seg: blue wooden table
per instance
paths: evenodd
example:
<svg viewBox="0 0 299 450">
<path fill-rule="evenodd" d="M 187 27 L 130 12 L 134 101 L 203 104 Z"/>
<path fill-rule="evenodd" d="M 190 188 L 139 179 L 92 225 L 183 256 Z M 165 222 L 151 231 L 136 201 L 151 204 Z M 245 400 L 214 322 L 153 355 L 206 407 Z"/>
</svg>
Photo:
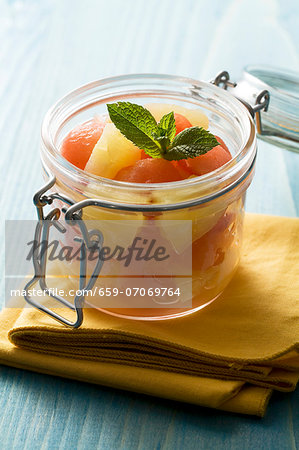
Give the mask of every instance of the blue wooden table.
<svg viewBox="0 0 299 450">
<path fill-rule="evenodd" d="M 41 184 L 40 165 L 38 155 L 40 125 L 43 115 L 51 104 L 67 91 L 91 80 L 122 73 L 145 72 L 173 73 L 196 78 L 209 79 L 222 69 L 228 69 L 235 80 L 239 77 L 244 65 L 251 63 L 264 63 L 298 70 L 299 9 L 297 0 L 238 0 L 225 2 L 220 0 L 43 0 L 0 0 L 0 127 L 1 149 L 1 228 L 5 219 L 32 219 L 35 213 L 31 201 L 32 194 Z M 235 415 L 51 377 L 9 368 L 0 368 L 0 449 L 90 449 L 94 448 L 109 449 L 295 449 L 299 442 L 299 394 L 274 394 L 266 417 L 263 420 Z M 299 155 L 260 142 L 255 180 L 248 192 L 247 211 L 290 216 L 298 216 L 299 202 Z"/>
</svg>

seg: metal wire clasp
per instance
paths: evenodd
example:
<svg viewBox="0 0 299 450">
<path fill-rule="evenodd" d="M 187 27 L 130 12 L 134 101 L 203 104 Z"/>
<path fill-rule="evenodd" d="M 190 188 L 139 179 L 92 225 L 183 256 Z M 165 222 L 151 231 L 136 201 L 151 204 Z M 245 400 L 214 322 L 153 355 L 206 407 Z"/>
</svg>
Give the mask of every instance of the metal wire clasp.
<svg viewBox="0 0 299 450">
<path fill-rule="evenodd" d="M 256 100 L 254 105 L 251 105 L 243 99 L 235 95 L 237 99 L 242 102 L 256 122 L 257 132 L 260 134 L 268 134 L 263 128 L 261 116 L 261 111 L 267 111 L 269 106 L 270 98 L 270 94 L 268 90 L 263 90 L 257 95 Z M 226 71 L 222 71 L 212 80 L 210 82 L 215 85 L 224 89 L 232 88 L 231 93 L 234 95 L 233 89 L 237 87 L 237 83 L 230 80 L 230 74 Z"/>
<path fill-rule="evenodd" d="M 78 211 L 72 215 L 71 220 L 65 220 L 67 225 L 78 225 L 82 236 L 77 236 L 75 240 L 81 243 L 80 250 L 80 266 L 79 287 L 72 303 L 60 296 L 53 293 L 53 289 L 48 288 L 46 277 L 47 255 L 49 234 L 51 226 L 55 226 L 59 232 L 64 233 L 67 231 L 66 227 L 58 220 L 61 216 L 61 212 L 66 212 L 67 208 L 54 208 L 45 216 L 43 208 L 47 205 L 51 205 L 54 199 L 57 199 L 69 206 L 74 205 L 73 201 L 57 193 L 51 193 L 46 196 L 47 191 L 54 186 L 56 180 L 53 176 L 32 198 L 37 210 L 38 221 L 35 230 L 33 249 L 32 256 L 33 260 L 34 276 L 26 285 L 24 289 L 25 292 L 24 297 L 27 303 L 50 316 L 64 325 L 75 328 L 79 327 L 83 321 L 83 309 L 85 297 L 84 293 L 92 289 L 102 268 L 103 262 L 100 256 L 100 250 L 103 244 L 103 234 L 98 230 L 87 230 L 86 226 L 82 218 L 82 212 Z M 70 320 L 50 309 L 36 300 L 30 295 L 30 291 L 38 283 L 40 288 L 45 294 L 76 313 L 74 321 Z M 88 281 L 86 272 L 87 251 L 98 252 L 98 256 L 96 260 L 95 267 Z M 41 251 L 41 243 L 47 243 L 44 247 L 44 251 Z"/>
</svg>

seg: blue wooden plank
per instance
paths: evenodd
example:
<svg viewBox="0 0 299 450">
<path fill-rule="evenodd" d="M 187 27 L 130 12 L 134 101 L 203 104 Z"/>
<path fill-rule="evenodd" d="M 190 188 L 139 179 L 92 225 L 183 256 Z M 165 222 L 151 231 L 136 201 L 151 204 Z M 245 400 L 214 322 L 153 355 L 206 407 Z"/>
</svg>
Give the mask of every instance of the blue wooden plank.
<svg viewBox="0 0 299 450">
<path fill-rule="evenodd" d="M 298 419 L 295 414 L 299 407 L 299 392 L 288 395 L 277 393 L 273 395 L 270 408 L 264 419 L 237 415 L 145 396 L 38 374 L 28 374 L 23 371 L 11 368 L 4 368 L 1 373 L 2 394 L 0 398 L 0 405 L 2 413 L 0 430 L 11 430 L 11 433 L 1 432 L 0 439 L 1 448 L 28 449 L 66 449 L 73 448 L 86 449 L 95 448 L 111 450 L 116 448 L 131 449 L 139 448 L 146 449 L 213 449 L 217 448 L 232 450 L 263 449 L 267 450 L 286 449 L 295 449 L 298 444 Z"/>
<path fill-rule="evenodd" d="M 70 89 L 94 79 L 121 73 L 144 72 L 163 72 L 209 79 L 222 68 L 229 69 L 233 77 L 237 78 L 245 64 L 264 62 L 298 70 L 298 3 L 294 0 L 270 0 L 266 2 L 255 0 L 232 1 L 188 0 L 177 2 L 170 0 L 91 0 L 84 2 L 77 0 L 0 0 L 0 98 L 1 174 L 0 181 L 2 218 L 33 218 L 34 212 L 30 197 L 41 181 L 38 155 L 40 122 L 48 107 L 60 96 Z M 8 368 L 0 368 L 0 449 L 14 449 L 98 448 L 103 449 L 182 449 L 294 449 L 298 443 L 298 392 L 290 395 L 277 394 L 273 396 L 267 416 L 261 420 L 171 402 Z M 247 209 L 256 212 L 294 216 L 298 214 L 299 200 L 298 172 L 299 156 L 260 142 L 255 180 L 248 193 Z"/>
</svg>

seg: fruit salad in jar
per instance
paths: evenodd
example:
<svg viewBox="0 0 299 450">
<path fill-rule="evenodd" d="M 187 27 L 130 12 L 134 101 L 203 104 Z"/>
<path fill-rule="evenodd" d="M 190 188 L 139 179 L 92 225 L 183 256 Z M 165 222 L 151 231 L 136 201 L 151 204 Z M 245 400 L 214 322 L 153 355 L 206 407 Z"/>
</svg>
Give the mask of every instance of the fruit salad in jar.
<svg viewBox="0 0 299 450">
<path fill-rule="evenodd" d="M 127 102 L 107 103 L 107 114 L 97 115 L 85 122 L 76 125 L 63 139 L 60 150 L 62 156 L 70 163 L 88 174 L 106 179 L 115 180 L 119 185 L 119 201 L 134 203 L 134 197 L 122 197 L 122 184 L 144 185 L 143 203 L 151 205 L 166 203 L 178 204 L 183 201 L 178 190 L 163 191 L 163 186 L 208 176 L 232 160 L 232 156 L 223 136 L 215 136 L 209 130 L 209 120 L 201 109 L 188 108 L 173 104 L 153 103 L 143 105 Z M 192 255 L 192 305 L 185 308 L 169 305 L 164 308 L 138 308 L 138 303 L 128 306 L 125 301 L 123 306 L 116 308 L 104 308 L 106 312 L 126 317 L 157 319 L 181 316 L 201 309 L 220 295 L 232 278 L 239 262 L 240 249 L 242 234 L 244 195 L 233 191 L 204 203 L 166 209 L 158 212 L 142 212 L 132 217 L 129 212 L 112 211 L 90 206 L 84 212 L 84 220 L 99 220 L 138 219 L 154 227 L 161 221 L 192 221 L 192 241 L 190 246 L 182 250 Z M 105 287 L 105 277 L 100 277 L 98 283 Z M 162 190 L 157 190 L 154 186 L 159 186 Z M 192 192 L 195 199 L 197 192 Z"/>
</svg>

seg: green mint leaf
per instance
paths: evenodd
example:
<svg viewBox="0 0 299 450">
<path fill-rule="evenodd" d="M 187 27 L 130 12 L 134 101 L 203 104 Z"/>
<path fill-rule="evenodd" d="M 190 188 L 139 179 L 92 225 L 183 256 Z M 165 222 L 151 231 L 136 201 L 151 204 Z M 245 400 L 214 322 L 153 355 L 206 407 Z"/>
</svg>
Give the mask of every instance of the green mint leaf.
<svg viewBox="0 0 299 450">
<path fill-rule="evenodd" d="M 198 150 L 198 146 L 193 144 L 189 144 L 187 145 L 181 145 L 173 147 L 167 151 L 167 152 L 163 157 L 168 160 L 170 161 L 174 160 L 178 160 L 190 158 L 195 158 L 193 157 L 199 156 Z"/>
<path fill-rule="evenodd" d="M 214 135 L 208 131 L 201 127 L 194 126 L 194 127 L 187 128 L 178 134 L 174 139 L 171 148 L 179 145 L 183 145 L 194 144 L 198 145 L 199 150 L 199 154 L 203 154 L 210 150 L 219 144 Z"/>
<path fill-rule="evenodd" d="M 157 133 L 157 125 L 156 121 L 150 112 L 146 109 L 139 105 L 128 102 L 116 102 L 118 103 L 107 104 L 108 112 L 111 120 L 124 136 L 131 141 L 138 147 L 142 149 L 152 157 L 162 157 L 162 153 L 161 146 L 158 141 L 154 138 L 154 134 Z"/>
<path fill-rule="evenodd" d="M 169 139 L 170 143 L 174 138 L 176 133 L 176 128 L 174 114 L 175 113 L 171 112 L 163 116 L 158 124 L 158 129 L 165 131 L 165 136 Z"/>
<path fill-rule="evenodd" d="M 175 137 L 170 147 L 167 152 L 164 156 L 165 159 L 172 160 L 176 160 L 190 158 L 194 158 L 198 156 L 206 153 L 219 144 L 213 134 L 206 130 L 202 128 L 198 127 L 191 127 L 184 130 Z"/>
</svg>

